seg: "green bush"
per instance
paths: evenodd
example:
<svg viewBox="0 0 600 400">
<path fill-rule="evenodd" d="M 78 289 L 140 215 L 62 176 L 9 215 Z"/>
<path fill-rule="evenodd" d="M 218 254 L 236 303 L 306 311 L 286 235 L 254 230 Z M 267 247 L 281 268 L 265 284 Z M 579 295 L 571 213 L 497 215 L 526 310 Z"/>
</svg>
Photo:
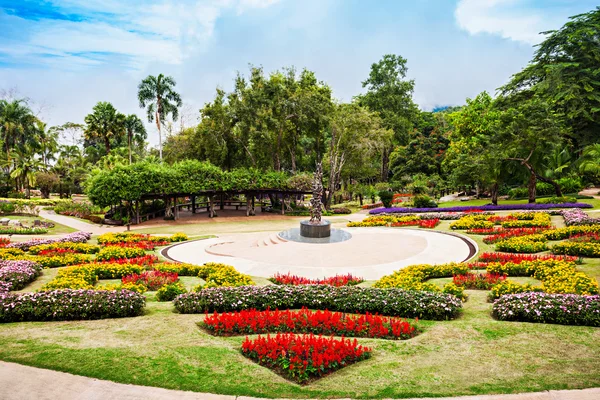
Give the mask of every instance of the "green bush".
<svg viewBox="0 0 600 400">
<path fill-rule="evenodd" d="M 384 206 L 384 207 L 388 208 L 391 207 L 393 198 L 393 192 L 391 192 L 387 190 L 383 190 L 378 193 L 380 199 Z"/>
<path fill-rule="evenodd" d="M 170 284 L 164 285 L 157 290 L 156 297 L 157 301 L 161 302 L 174 300 L 178 295 L 186 293 L 187 291 L 183 285 L 183 284 L 179 282 L 175 282 Z"/>
<path fill-rule="evenodd" d="M 437 203 L 428 196 L 426 195 L 418 195 L 413 197 L 413 206 L 416 208 L 437 208 Z"/>
<path fill-rule="evenodd" d="M 509 199 L 527 198 L 528 196 L 528 190 L 527 188 L 523 188 L 517 187 L 519 188 L 513 188 L 508 191 L 508 195 Z"/>
</svg>

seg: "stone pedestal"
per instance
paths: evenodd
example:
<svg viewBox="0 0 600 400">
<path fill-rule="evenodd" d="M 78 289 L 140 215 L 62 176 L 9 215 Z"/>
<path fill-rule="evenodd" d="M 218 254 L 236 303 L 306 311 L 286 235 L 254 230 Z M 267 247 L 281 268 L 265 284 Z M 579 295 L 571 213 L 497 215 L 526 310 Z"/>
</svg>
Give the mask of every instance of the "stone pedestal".
<svg viewBox="0 0 600 400">
<path fill-rule="evenodd" d="M 312 223 L 308 220 L 300 222 L 300 235 L 304 237 L 315 238 L 320 238 L 329 237 L 331 234 L 331 223 L 328 221 L 323 221 Z"/>
</svg>

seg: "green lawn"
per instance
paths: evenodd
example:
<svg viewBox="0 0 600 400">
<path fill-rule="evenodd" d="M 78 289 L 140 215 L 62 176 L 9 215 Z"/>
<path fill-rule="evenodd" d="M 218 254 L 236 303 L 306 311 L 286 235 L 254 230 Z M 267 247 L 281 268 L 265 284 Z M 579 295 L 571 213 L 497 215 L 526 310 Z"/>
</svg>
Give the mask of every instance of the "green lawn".
<svg viewBox="0 0 600 400">
<path fill-rule="evenodd" d="M 67 226 L 36 216 L 12 215 L 3 215 L 2 217 L 8 218 L 12 220 L 18 220 L 27 226 L 32 226 L 34 220 L 39 220 L 45 222 L 49 222 L 55 224 L 54 228 L 50 228 L 48 233 L 45 235 L 60 235 L 70 233 L 77 231 L 77 230 Z M 32 237 L 42 236 L 44 235 L 13 235 L 11 240 L 16 241 L 27 240 Z"/>
<path fill-rule="evenodd" d="M 292 383 L 243 357 L 239 351 L 243 337 L 218 338 L 208 335 L 195 326 L 204 316 L 178 314 L 170 303 L 155 302 L 155 292 L 148 292 L 146 315 L 134 318 L 85 321 L 14 323 L 0 325 L 0 359 L 40 367 L 124 383 L 232 395 L 277 398 L 388 398 L 429 397 L 527 392 L 557 389 L 600 387 L 600 328 L 495 321 L 490 314 L 491 304 L 486 301 L 487 291 L 467 290 L 469 298 L 460 317 L 452 321 L 418 321 L 422 334 L 408 341 L 393 341 L 361 339 L 361 344 L 373 347 L 373 358 L 346 368 L 304 387 Z M 236 224 L 239 230 L 272 230 L 298 223 L 294 218 L 278 221 L 251 221 L 247 224 L 219 222 L 218 228 L 233 232 Z M 219 233 L 216 227 L 204 223 L 179 226 L 174 230 L 198 234 Z M 577 268 L 600 280 L 600 259 L 588 259 Z M 30 291 L 38 289 L 55 275 L 58 269 L 48 270 L 25 290 Z M 182 277 L 182 281 L 188 289 L 202 282 L 198 277 Z M 471 235 L 483 251 L 493 251 L 493 246 L 482 243 L 483 236 Z M 437 230 L 449 231 L 450 221 L 442 221 Z M 537 283 L 533 278 L 512 278 L 520 282 Z M 252 277 L 258 285 L 270 283 L 264 278 Z M 430 281 L 441 284 L 452 279 L 443 278 Z M 169 228 L 152 233 L 173 233 Z M 558 226 L 562 219 L 555 217 L 552 222 Z M 345 221 L 340 218 L 335 223 L 341 227 Z M 361 286 L 371 286 L 372 281 Z"/>
</svg>

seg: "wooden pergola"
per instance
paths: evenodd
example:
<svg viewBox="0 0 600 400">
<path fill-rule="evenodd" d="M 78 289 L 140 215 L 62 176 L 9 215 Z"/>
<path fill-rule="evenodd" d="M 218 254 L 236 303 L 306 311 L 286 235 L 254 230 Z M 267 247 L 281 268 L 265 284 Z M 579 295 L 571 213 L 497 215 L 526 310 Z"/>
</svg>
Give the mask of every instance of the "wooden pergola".
<svg viewBox="0 0 600 400">
<path fill-rule="evenodd" d="M 281 215 L 285 214 L 285 203 L 284 199 L 289 197 L 309 194 L 313 193 L 309 191 L 292 190 L 270 189 L 254 189 L 252 190 L 222 190 L 202 191 L 191 193 L 161 194 L 160 193 L 143 195 L 136 203 L 134 224 L 160 216 L 166 215 L 166 211 L 171 207 L 175 221 L 179 218 L 179 213 L 182 208 L 188 208 L 191 212 L 195 214 L 197 210 L 206 208 L 210 218 L 216 217 L 217 213 L 215 208 L 217 204 L 222 211 L 226 205 L 234 206 L 238 209 L 245 206 L 246 210 L 246 216 L 255 216 L 255 199 L 259 198 L 261 207 L 266 206 L 262 200 L 265 196 L 269 197 L 269 195 L 281 197 Z M 139 205 L 141 201 L 162 199 L 168 204 L 171 199 L 174 205 L 169 205 L 163 210 L 143 215 L 139 214 Z M 226 199 L 236 195 L 244 195 L 245 199 L 245 204 L 240 201 L 231 201 Z M 190 198 L 190 202 L 178 203 L 180 198 Z M 198 202 L 197 197 L 207 197 L 207 202 Z"/>
</svg>

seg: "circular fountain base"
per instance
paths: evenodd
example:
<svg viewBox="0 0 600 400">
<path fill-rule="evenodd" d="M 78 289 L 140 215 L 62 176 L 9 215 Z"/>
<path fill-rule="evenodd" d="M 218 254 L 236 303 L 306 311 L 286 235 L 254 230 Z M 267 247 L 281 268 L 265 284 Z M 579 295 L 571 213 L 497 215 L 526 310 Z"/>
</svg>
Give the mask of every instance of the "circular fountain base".
<svg viewBox="0 0 600 400">
<path fill-rule="evenodd" d="M 286 241 L 302 243 L 323 244 L 344 242 L 352 238 L 352 234 L 347 231 L 339 229 L 330 229 L 330 236 L 313 238 L 301 235 L 300 228 L 292 228 L 285 231 L 280 232 L 278 235 L 280 238 Z"/>
<path fill-rule="evenodd" d="M 300 221 L 300 235 L 304 237 L 311 238 L 323 238 L 331 236 L 331 223 L 328 221 L 324 221 L 312 222 L 308 220 Z"/>
</svg>

